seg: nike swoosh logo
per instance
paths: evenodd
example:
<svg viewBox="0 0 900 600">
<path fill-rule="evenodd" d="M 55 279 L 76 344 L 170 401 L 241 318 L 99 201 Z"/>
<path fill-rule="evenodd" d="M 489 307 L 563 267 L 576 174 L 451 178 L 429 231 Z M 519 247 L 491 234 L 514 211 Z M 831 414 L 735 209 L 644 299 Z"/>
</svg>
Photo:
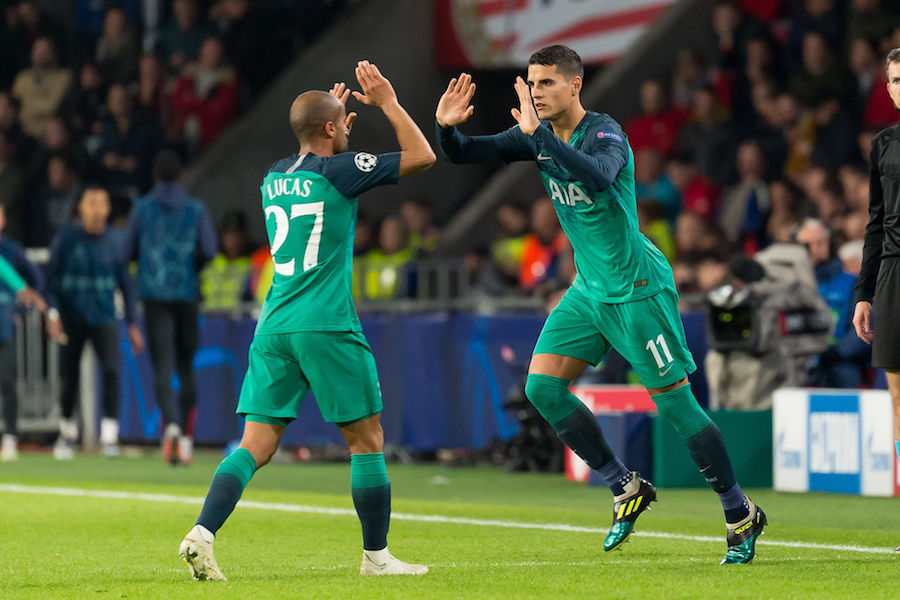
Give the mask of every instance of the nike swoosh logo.
<svg viewBox="0 0 900 600">
<path fill-rule="evenodd" d="M 537 160 L 543 161 L 546 160 L 552 160 L 552 157 L 542 154 L 544 153 L 539 153 L 537 156 Z"/>
<path fill-rule="evenodd" d="M 665 370 L 662 370 L 658 371 L 658 375 L 661 377 L 667 374 L 670 369 L 671 369 L 673 365 L 669 365 Z"/>
</svg>

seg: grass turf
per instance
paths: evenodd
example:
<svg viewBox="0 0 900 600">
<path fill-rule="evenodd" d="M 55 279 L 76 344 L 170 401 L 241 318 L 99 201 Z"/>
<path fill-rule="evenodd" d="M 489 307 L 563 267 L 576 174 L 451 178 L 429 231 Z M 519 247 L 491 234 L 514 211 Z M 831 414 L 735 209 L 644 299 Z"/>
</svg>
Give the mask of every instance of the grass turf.
<svg viewBox="0 0 900 600">
<path fill-rule="evenodd" d="M 716 496 L 707 490 L 660 489 L 660 502 L 639 520 L 638 531 L 622 552 L 602 552 L 603 533 L 533 529 L 396 519 L 391 523 L 390 548 L 399 558 L 429 564 L 432 572 L 422 577 L 361 578 L 358 574 L 361 540 L 349 493 L 349 464 L 273 464 L 258 472 L 243 497 L 250 501 L 343 509 L 341 514 L 311 514 L 239 506 L 217 537 L 216 556 L 229 582 L 193 582 L 176 554 L 179 541 L 194 522 L 200 504 L 139 499 L 49 495 L 44 493 L 0 491 L 0 597 L 5 598 L 444 598 L 808 598 L 900 597 L 895 554 L 772 545 L 766 541 L 892 548 L 900 542 L 900 514 L 895 500 L 820 494 L 783 494 L 765 490 L 749 490 L 751 497 L 766 509 L 770 522 L 753 565 L 726 568 L 717 565 L 725 550 L 723 521 Z M 396 513 L 606 528 L 610 521 L 611 500 L 608 491 L 565 481 L 561 475 L 509 474 L 494 468 L 451 469 L 442 467 L 389 465 Z M 202 454 L 191 468 L 169 468 L 156 457 L 111 459 L 81 456 L 66 464 L 45 455 L 23 454 L 18 462 L 0 464 L 0 484 L 108 490 L 202 498 L 219 457 Z M 716 538 L 715 542 L 642 536 L 641 531 Z"/>
</svg>

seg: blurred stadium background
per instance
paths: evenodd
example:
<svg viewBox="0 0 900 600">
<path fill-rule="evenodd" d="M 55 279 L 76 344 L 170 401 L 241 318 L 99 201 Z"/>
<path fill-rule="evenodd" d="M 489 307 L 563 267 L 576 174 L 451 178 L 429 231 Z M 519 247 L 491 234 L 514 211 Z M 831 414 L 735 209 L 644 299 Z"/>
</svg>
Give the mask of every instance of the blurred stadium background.
<svg viewBox="0 0 900 600">
<path fill-rule="evenodd" d="M 202 272 L 201 348 L 194 359 L 199 391 L 196 442 L 217 450 L 239 438 L 241 422 L 233 415 L 257 312 L 272 273 L 257 187 L 266 166 L 297 149 L 285 117 L 296 93 L 353 80 L 353 66 L 362 58 L 377 63 L 434 146 L 433 109 L 449 78 L 466 69 L 479 85 L 468 133 L 492 133 L 512 125 L 513 77 L 522 71 L 532 50 L 555 42 L 572 46 L 588 63 L 583 104 L 622 123 L 635 153 L 640 226 L 673 264 L 689 344 L 700 368 L 691 377 L 694 392 L 722 429 L 741 481 L 751 487 L 880 495 L 900 494 L 884 374 L 869 365 L 868 348 L 857 340 L 850 322 L 867 218 L 869 143 L 876 132 L 900 121 L 885 91 L 884 55 L 900 43 L 900 6 L 885 0 L 283 0 L 4 0 L 0 14 L 0 196 L 8 220 L 3 235 L 22 241 L 39 264 L 55 231 L 70 219 L 83 184 L 99 180 L 114 193 L 113 227 L 121 226 L 134 201 L 151 188 L 150 165 L 158 150 L 175 148 L 187 164 L 181 183 L 206 204 L 217 225 L 221 253 Z M 532 164 L 456 167 L 440 161 L 432 169 L 393 188 L 378 188 L 361 198 L 353 294 L 378 364 L 385 401 L 384 425 L 389 457 L 400 461 L 503 465 L 507 470 L 563 471 L 573 480 L 587 478 L 523 398 L 524 369 L 545 315 L 573 276 L 572 256 Z M 659 421 L 625 361 L 615 354 L 576 381 L 578 394 L 596 411 L 618 452 L 664 487 L 704 486 L 671 428 Z M 15 317 L 21 450 L 48 451 L 59 425 L 57 347 L 44 339 L 41 316 L 30 312 Z M 136 446 L 156 444 L 161 432 L 146 355 L 133 356 L 122 329 L 121 438 Z M 314 403 L 308 401 L 284 438 L 285 460 L 333 459 L 345 456 L 338 432 L 322 422 Z M 373 111 L 359 109 L 350 148 L 381 152 L 397 148 L 388 123 Z M 95 449 L 98 393 L 93 377 L 82 377 L 82 448 Z M 768 283 L 740 299 L 726 287 L 736 279 L 752 283 L 753 265 L 763 266 Z M 810 326 L 770 327 L 798 313 L 827 314 L 828 332 Z M 87 356 L 83 373 L 97 369 Z"/>
</svg>

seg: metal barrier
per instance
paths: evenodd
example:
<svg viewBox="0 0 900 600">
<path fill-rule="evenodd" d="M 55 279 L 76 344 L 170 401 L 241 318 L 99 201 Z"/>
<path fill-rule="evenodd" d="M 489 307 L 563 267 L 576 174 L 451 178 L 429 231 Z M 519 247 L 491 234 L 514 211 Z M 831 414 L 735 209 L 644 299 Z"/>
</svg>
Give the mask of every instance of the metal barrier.
<svg viewBox="0 0 900 600">
<path fill-rule="evenodd" d="M 35 310 L 30 310 L 16 320 L 15 334 L 17 385 L 19 412 L 18 429 L 23 432 L 52 431 L 57 429 L 60 415 L 59 402 L 60 382 L 59 345 L 44 336 L 43 316 Z"/>
<path fill-rule="evenodd" d="M 355 302 L 359 312 L 402 312 L 447 311 L 471 311 L 490 315 L 499 311 L 543 310 L 543 300 L 537 297 L 512 295 L 489 295 L 472 282 L 472 274 L 466 268 L 463 258 L 428 258 L 413 261 L 398 266 L 378 264 L 370 265 L 360 259 L 354 260 L 354 279 L 365 282 L 370 269 L 396 269 L 396 290 L 390 297 L 372 297 L 364 285 L 354 283 Z"/>
<path fill-rule="evenodd" d="M 367 296 L 364 289 L 359 289 L 355 300 L 359 313 L 470 312 L 487 315 L 505 311 L 528 311 L 543 310 L 543 300 L 528 296 L 497 296 L 487 294 L 474 285 L 462 259 L 447 258 L 443 259 L 421 259 L 397 266 L 397 288 L 391 297 L 375 298 Z M 15 337 L 17 361 L 17 386 L 19 402 L 19 430 L 24 433 L 56 432 L 60 418 L 60 370 L 59 345 L 45 337 L 43 316 L 31 309 L 17 319 Z M 82 444 L 89 449 L 96 445 L 98 383 L 96 354 L 88 343 L 82 355 L 80 371 L 79 409 Z M 232 311 L 213 313 L 204 313 L 235 318 L 258 317 L 259 307 L 254 303 L 243 303 Z M 45 264 L 49 258 L 46 249 L 29 249 L 26 256 L 36 264 Z M 357 259 L 354 264 L 354 277 L 364 277 L 368 264 Z M 122 314 L 122 301 L 117 292 L 117 313 Z"/>
</svg>

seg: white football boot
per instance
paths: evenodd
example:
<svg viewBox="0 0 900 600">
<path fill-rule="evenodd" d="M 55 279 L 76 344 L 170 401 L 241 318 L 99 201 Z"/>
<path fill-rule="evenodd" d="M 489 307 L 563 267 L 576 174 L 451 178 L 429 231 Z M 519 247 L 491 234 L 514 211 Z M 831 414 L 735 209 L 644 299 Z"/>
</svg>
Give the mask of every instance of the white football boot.
<svg viewBox="0 0 900 600">
<path fill-rule="evenodd" d="M 0 446 L 0 461 L 5 462 L 14 461 L 18 459 L 18 453 L 17 446 L 18 442 L 16 436 L 11 434 L 3 434 L 2 439 L 2 446 Z"/>
<path fill-rule="evenodd" d="M 100 439 L 101 451 L 104 456 L 112 458 L 119 457 L 121 452 L 118 442 L 119 424 L 117 419 L 106 417 L 102 417 L 100 425 Z"/>
<path fill-rule="evenodd" d="M 214 535 L 202 525 L 196 525 L 186 536 L 179 547 L 179 554 L 188 566 L 194 580 L 217 580 L 226 581 L 225 577 L 221 572 L 214 557 L 213 548 Z"/>
<path fill-rule="evenodd" d="M 183 435 L 178 437 L 177 444 L 177 449 L 176 447 L 178 462 L 189 465 L 193 463 L 193 437 Z"/>
<path fill-rule="evenodd" d="M 407 563 L 400 560 L 391 555 L 386 546 L 383 550 L 373 551 L 364 550 L 362 563 L 360 569 L 360 575 L 421 575 L 428 572 L 428 567 L 424 565 Z"/>
</svg>

